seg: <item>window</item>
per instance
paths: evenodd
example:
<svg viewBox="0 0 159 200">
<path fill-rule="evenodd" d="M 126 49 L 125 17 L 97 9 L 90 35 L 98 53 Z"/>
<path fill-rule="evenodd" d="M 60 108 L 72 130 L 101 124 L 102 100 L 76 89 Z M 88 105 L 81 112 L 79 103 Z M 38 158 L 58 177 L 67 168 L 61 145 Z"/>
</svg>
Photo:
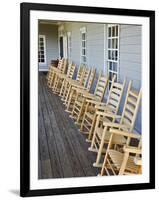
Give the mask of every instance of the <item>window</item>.
<svg viewBox="0 0 159 200">
<path fill-rule="evenodd" d="M 118 79 L 119 63 L 119 25 L 108 25 L 107 30 L 107 45 L 108 43 L 107 50 L 107 57 L 108 71 L 110 83 L 110 85 L 113 77 L 113 75 L 116 75 L 117 79 L 116 80 Z"/>
<path fill-rule="evenodd" d="M 80 29 L 81 33 L 81 63 L 85 64 L 87 60 L 86 53 L 86 28 L 84 27 Z"/>
<path fill-rule="evenodd" d="M 71 32 L 67 32 L 67 40 L 68 54 L 68 59 L 71 60 L 71 51 L 72 47 L 71 38 Z"/>
<path fill-rule="evenodd" d="M 45 36 L 43 35 L 39 35 L 39 39 L 38 50 L 38 62 L 42 64 L 44 64 L 46 61 L 46 57 L 45 53 L 46 49 L 45 44 Z"/>
</svg>

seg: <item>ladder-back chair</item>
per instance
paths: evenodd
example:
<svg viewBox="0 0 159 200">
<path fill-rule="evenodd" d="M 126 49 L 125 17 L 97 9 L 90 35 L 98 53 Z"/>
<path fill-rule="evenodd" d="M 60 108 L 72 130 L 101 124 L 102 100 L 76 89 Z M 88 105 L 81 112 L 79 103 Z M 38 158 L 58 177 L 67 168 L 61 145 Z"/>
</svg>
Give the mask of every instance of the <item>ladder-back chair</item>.
<svg viewBox="0 0 159 200">
<path fill-rule="evenodd" d="M 95 94 L 93 94 L 87 92 L 83 94 L 79 93 L 78 94 L 76 97 L 72 112 L 71 111 L 71 116 L 69 116 L 75 119 L 76 119 L 76 123 L 79 124 L 80 124 L 82 118 L 84 113 L 84 111 L 86 104 L 86 100 L 89 99 L 101 102 L 103 100 L 106 88 L 108 84 L 108 78 L 106 76 L 102 76 L 100 73 L 97 83 L 94 93 Z"/>
<path fill-rule="evenodd" d="M 91 151 L 97 152 L 97 155 L 96 162 L 92 165 L 96 167 L 101 167 L 101 165 L 102 153 L 106 151 L 106 147 L 103 147 L 107 145 L 109 141 L 110 135 L 109 129 L 114 127 L 115 128 L 126 131 L 132 132 L 134 128 L 135 122 L 137 115 L 140 103 L 141 97 L 141 88 L 139 92 L 137 92 L 132 89 L 132 81 L 130 81 L 128 87 L 127 93 L 123 110 L 122 115 L 118 115 L 102 112 L 97 111 L 96 113 L 97 115 L 97 119 L 90 148 L 88 149 Z M 113 140 L 114 144 L 119 145 L 117 144 L 122 145 L 126 142 L 124 137 L 122 137 L 118 138 L 116 135 Z M 111 118 L 115 120 L 115 122 L 111 122 L 107 120 Z"/>
<path fill-rule="evenodd" d="M 125 80 L 121 83 L 115 82 L 116 78 L 116 76 L 114 76 L 112 80 L 111 86 L 108 95 L 107 102 L 105 103 L 94 101 L 87 99 L 86 102 L 86 106 L 83 118 L 80 129 L 81 132 L 88 134 L 88 139 L 85 141 L 91 141 L 93 133 L 95 126 L 97 115 L 96 116 L 96 111 L 106 112 L 110 113 L 117 114 L 122 97 L 125 85 Z"/>
</svg>

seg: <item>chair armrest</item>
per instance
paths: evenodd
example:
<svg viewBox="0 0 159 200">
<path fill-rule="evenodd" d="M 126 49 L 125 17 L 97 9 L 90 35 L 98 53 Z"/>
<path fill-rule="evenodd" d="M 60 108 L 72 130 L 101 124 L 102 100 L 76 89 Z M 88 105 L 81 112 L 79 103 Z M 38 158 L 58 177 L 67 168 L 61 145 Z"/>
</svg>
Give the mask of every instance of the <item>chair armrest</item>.
<svg viewBox="0 0 159 200">
<path fill-rule="evenodd" d="M 119 135 L 133 138 L 138 139 L 142 138 L 141 137 L 141 135 L 136 133 L 129 132 L 125 131 L 123 131 L 116 129 L 110 128 L 110 130 L 109 130 L 112 134 L 116 134 Z M 106 125 L 111 126 L 112 124 L 112 127 L 121 128 L 128 128 L 126 126 L 119 124 L 115 123 L 111 123 L 110 121 L 110 123 L 106 122 L 105 121 L 104 125 L 108 126 Z M 108 125 L 109 124 L 111 125 Z"/>
<path fill-rule="evenodd" d="M 96 105 L 104 105 L 106 103 L 101 102 L 97 100 L 97 101 L 90 99 L 86 99 L 86 102 L 90 103 L 95 104 L 95 109 L 96 107 Z"/>
<path fill-rule="evenodd" d="M 113 111 L 115 111 L 111 108 L 105 103 L 105 104 L 104 106 L 104 102 L 102 105 L 95 105 L 95 107 L 97 110 L 101 110 L 105 112 L 107 112 L 113 114 Z M 117 117 L 115 118 L 121 118 L 117 115 L 116 114 Z M 115 114 L 114 113 L 114 115 L 115 115 Z"/>
<path fill-rule="evenodd" d="M 124 150 L 124 152 L 132 153 L 137 154 L 141 154 L 142 152 L 142 150 L 136 147 L 129 146 L 125 146 L 123 150 Z"/>
<path fill-rule="evenodd" d="M 73 88 L 74 87 L 79 88 L 77 87 L 81 88 L 84 88 L 84 86 L 82 86 L 79 82 L 75 81 L 74 80 L 71 84 Z"/>
<path fill-rule="evenodd" d="M 122 118 L 120 117 L 122 116 L 111 113 L 98 111 L 97 110 L 96 114 L 102 116 L 107 117 L 111 117 L 117 119 L 118 118 Z"/>
<path fill-rule="evenodd" d="M 89 93 L 82 95 L 86 98 L 91 99 L 95 98 L 94 94 Z"/>
<path fill-rule="evenodd" d="M 78 85 L 80 86 L 73 84 L 72 85 L 72 89 L 75 90 L 85 90 L 87 89 L 83 87 L 85 86 Z"/>
</svg>

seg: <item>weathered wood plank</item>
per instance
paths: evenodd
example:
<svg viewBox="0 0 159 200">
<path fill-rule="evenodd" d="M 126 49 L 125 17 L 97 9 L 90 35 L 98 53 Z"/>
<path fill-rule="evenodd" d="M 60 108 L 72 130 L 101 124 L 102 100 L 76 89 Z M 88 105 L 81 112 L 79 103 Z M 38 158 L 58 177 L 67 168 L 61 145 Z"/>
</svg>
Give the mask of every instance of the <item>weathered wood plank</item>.
<svg viewBox="0 0 159 200">
<path fill-rule="evenodd" d="M 39 167 L 38 167 L 40 170 L 39 174 L 39 178 L 49 178 L 53 176 L 51 167 L 50 158 L 49 154 L 47 141 L 44 125 L 42 114 L 41 105 L 41 101 L 39 100 L 38 108 L 39 107 L 38 121 L 39 137 L 38 136 L 39 140 L 39 151 L 40 153 L 39 158 L 40 162 L 39 163 Z M 46 163 L 45 160 L 46 162 L 47 160 L 47 164 L 43 164 Z"/>
<path fill-rule="evenodd" d="M 47 88 L 46 82 L 46 78 L 41 72 L 39 75 L 39 97 L 41 106 L 41 110 L 38 111 L 42 113 L 43 122 L 41 125 L 45 131 L 46 139 L 41 134 L 39 129 L 39 138 L 42 142 L 38 144 L 43 146 L 42 140 L 43 142 L 44 138 L 47 142 L 49 155 L 48 161 L 45 157 L 45 162 L 43 162 L 44 157 L 44 153 L 40 151 L 39 156 L 40 163 L 39 170 L 41 170 L 41 176 L 43 179 L 43 172 L 42 168 L 48 170 L 49 162 L 49 158 L 51 164 L 52 174 L 49 178 L 77 177 L 92 176 L 96 176 L 98 173 L 98 169 L 93 167 L 92 165 L 96 158 L 96 154 L 88 151 L 90 144 L 85 142 L 85 136 L 81 134 L 78 130 L 78 128 L 70 118 L 69 119 L 68 113 L 64 112 L 65 108 L 58 96 L 53 94 L 51 90 Z"/>
<path fill-rule="evenodd" d="M 64 177 L 69 177 L 80 176 L 78 177 L 84 176 L 84 173 L 80 170 L 78 168 L 79 163 L 74 153 L 74 149 L 71 150 L 70 145 L 69 146 L 67 142 L 63 137 L 64 130 L 65 129 L 61 130 L 61 122 L 59 121 L 57 121 L 57 119 L 54 114 L 55 111 L 55 108 L 54 110 L 51 108 L 49 103 L 53 103 L 55 107 L 55 101 L 52 101 L 52 99 L 49 100 L 48 97 L 51 95 L 48 92 L 48 96 L 47 98 L 47 94 L 45 94 L 46 102 L 47 100 L 48 111 L 50 119 L 50 123 L 52 130 L 53 135 L 57 145 L 56 146 L 57 150 L 59 153 L 60 163 L 63 170 Z M 61 113 L 59 108 L 57 111 Z M 58 108 L 58 105 L 56 105 L 56 108 Z M 53 110 L 54 112 L 52 112 Z"/>
</svg>

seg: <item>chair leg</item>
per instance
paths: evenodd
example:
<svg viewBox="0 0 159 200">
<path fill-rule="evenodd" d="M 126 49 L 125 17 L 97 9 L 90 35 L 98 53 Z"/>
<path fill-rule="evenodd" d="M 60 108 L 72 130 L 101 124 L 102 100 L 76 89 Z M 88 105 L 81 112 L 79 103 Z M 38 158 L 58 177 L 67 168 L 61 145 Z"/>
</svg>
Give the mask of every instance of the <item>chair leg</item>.
<svg viewBox="0 0 159 200">
<path fill-rule="evenodd" d="M 72 98 L 75 91 L 76 90 L 72 90 L 70 93 L 70 95 L 68 101 L 67 106 L 65 111 L 70 112 L 72 112 L 68 109 L 70 109 L 70 106 L 72 102 Z"/>
<path fill-rule="evenodd" d="M 89 103 L 87 103 L 86 106 L 84 113 L 84 114 L 80 128 L 80 131 L 83 131 L 85 118 L 86 118 L 86 115 L 88 108 Z"/>
<path fill-rule="evenodd" d="M 68 92 L 67 92 L 64 104 L 67 105 L 68 100 L 70 92 L 72 87 L 70 83 L 69 89 L 68 87 Z"/>
<path fill-rule="evenodd" d="M 92 165 L 95 167 L 101 167 L 102 165 L 102 163 L 100 163 L 101 158 L 104 145 L 105 141 L 105 136 L 107 128 L 108 127 L 105 127 L 103 132 L 100 144 L 99 149 L 97 155 L 96 162 Z"/>
<path fill-rule="evenodd" d="M 98 125 L 99 127 L 100 116 L 98 116 L 97 119 L 95 127 L 93 134 L 91 145 L 92 146 L 88 148 L 88 150 L 93 151 L 96 149 L 94 147 L 95 145 L 94 146 L 95 142 L 97 131 Z"/>
<path fill-rule="evenodd" d="M 63 89 L 63 93 L 61 97 L 61 100 L 64 101 L 65 99 L 66 92 L 69 84 L 70 83 L 66 82 Z"/>
<path fill-rule="evenodd" d="M 59 96 L 62 97 L 64 91 L 65 81 L 66 83 L 65 78 L 62 83 L 62 85 L 60 91 Z"/>
<path fill-rule="evenodd" d="M 85 97 L 82 102 L 81 108 L 80 109 L 79 114 L 77 118 L 76 123 L 79 124 L 81 117 L 83 113 L 83 109 L 85 102 Z"/>
<path fill-rule="evenodd" d="M 89 132 L 88 139 L 87 141 L 91 141 L 93 133 L 93 132 L 95 125 L 96 118 L 96 114 L 95 113 L 92 121 L 92 125 L 91 128 Z"/>
</svg>

